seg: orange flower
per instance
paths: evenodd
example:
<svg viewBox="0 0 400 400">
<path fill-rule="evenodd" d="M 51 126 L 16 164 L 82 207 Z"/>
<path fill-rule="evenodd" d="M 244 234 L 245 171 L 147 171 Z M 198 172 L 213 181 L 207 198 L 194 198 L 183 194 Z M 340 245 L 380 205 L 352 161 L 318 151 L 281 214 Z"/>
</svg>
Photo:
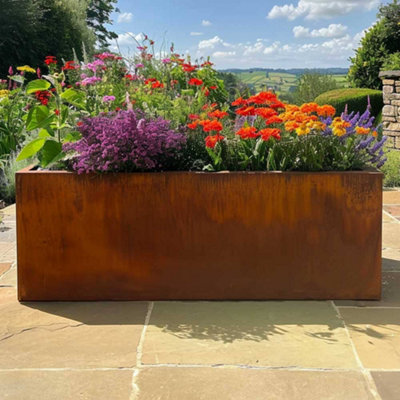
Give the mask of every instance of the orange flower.
<svg viewBox="0 0 400 400">
<path fill-rule="evenodd" d="M 366 128 L 358 126 L 356 126 L 355 130 L 358 135 L 367 135 L 369 134 L 371 130 L 370 128 Z"/>
<path fill-rule="evenodd" d="M 207 136 L 205 139 L 205 143 L 206 147 L 211 148 L 215 148 L 216 144 L 224 139 L 225 137 L 219 134 L 212 136 Z"/>
<path fill-rule="evenodd" d="M 203 81 L 199 79 L 195 78 L 191 78 L 193 79 L 190 79 L 188 83 L 189 83 L 189 85 L 197 86 L 201 86 L 203 83 Z"/>
<path fill-rule="evenodd" d="M 311 102 L 313 103 L 307 103 L 303 104 L 300 108 L 300 111 L 304 113 L 309 114 L 313 112 L 315 112 L 316 113 L 319 107 L 317 103 Z"/>
<path fill-rule="evenodd" d="M 273 128 L 266 128 L 264 129 L 259 131 L 259 135 L 260 133 L 261 135 L 262 140 L 267 141 L 272 137 L 278 140 L 282 139 L 281 138 L 280 134 L 281 130 L 276 128 L 272 129 Z"/>
<path fill-rule="evenodd" d="M 297 122 L 295 121 L 289 121 L 285 123 L 285 129 L 290 132 L 294 131 L 301 125 Z"/>
<path fill-rule="evenodd" d="M 256 110 L 254 106 L 245 106 L 235 110 L 236 114 L 243 116 L 254 116 L 255 114 L 255 110 Z"/>
<path fill-rule="evenodd" d="M 237 135 L 241 137 L 241 139 L 244 139 L 255 138 L 259 136 L 258 132 L 257 134 L 257 129 L 254 127 L 245 127 L 236 132 L 236 136 Z"/>
<path fill-rule="evenodd" d="M 267 125 L 274 124 L 276 123 L 277 124 L 284 122 L 283 121 L 282 119 L 275 115 L 276 116 L 273 116 L 267 119 L 265 122 Z"/>
<path fill-rule="evenodd" d="M 215 120 L 203 120 L 205 121 L 200 121 L 199 124 L 204 128 L 202 129 L 206 132 L 215 131 L 221 131 L 223 128 L 222 124 L 219 121 Z"/>
<path fill-rule="evenodd" d="M 248 103 L 263 104 L 268 104 L 277 100 L 276 95 L 271 92 L 262 92 L 258 94 L 253 96 L 252 96 L 248 99 Z"/>
<path fill-rule="evenodd" d="M 324 105 L 317 108 L 317 114 L 324 117 L 333 116 L 335 115 L 336 111 L 334 107 L 330 105 Z"/>
<path fill-rule="evenodd" d="M 272 117 L 277 115 L 277 112 L 274 110 L 270 108 L 259 108 L 255 109 L 255 114 L 265 119 L 268 119 Z"/>
<path fill-rule="evenodd" d="M 214 111 L 209 113 L 208 115 L 210 118 L 214 118 L 221 119 L 229 115 L 228 114 L 228 113 L 223 111 L 217 110 Z"/>
</svg>

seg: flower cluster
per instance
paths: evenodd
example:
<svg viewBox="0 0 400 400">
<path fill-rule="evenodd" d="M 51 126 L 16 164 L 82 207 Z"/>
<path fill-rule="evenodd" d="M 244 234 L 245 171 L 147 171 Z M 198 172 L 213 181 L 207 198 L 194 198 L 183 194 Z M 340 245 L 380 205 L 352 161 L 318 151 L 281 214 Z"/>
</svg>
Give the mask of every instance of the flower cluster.
<svg viewBox="0 0 400 400">
<path fill-rule="evenodd" d="M 72 168 L 79 173 L 118 171 L 129 171 L 162 170 L 170 157 L 174 157 L 185 143 L 185 136 L 170 129 L 169 122 L 160 118 L 155 120 L 147 119 L 139 112 L 127 111 L 121 111 L 115 114 L 103 115 L 83 120 L 78 128 L 83 138 L 76 142 L 64 144 L 63 151 L 75 153 L 72 164 Z"/>
</svg>

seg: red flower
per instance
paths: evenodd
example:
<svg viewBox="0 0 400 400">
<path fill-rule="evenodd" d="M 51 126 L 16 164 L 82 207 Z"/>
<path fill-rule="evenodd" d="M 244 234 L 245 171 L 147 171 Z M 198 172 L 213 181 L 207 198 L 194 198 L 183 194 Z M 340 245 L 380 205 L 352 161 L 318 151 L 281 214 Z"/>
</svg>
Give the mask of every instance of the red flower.
<svg viewBox="0 0 400 400">
<path fill-rule="evenodd" d="M 83 125 L 83 123 L 84 122 L 80 121 L 78 122 L 77 123 L 78 128 L 79 127 Z"/>
<path fill-rule="evenodd" d="M 76 66 L 74 61 L 67 61 L 63 67 L 62 66 L 62 70 L 74 70 L 79 68 L 79 66 Z"/>
<path fill-rule="evenodd" d="M 207 88 L 204 92 L 204 94 L 207 98 L 210 94 L 210 92 Z"/>
<path fill-rule="evenodd" d="M 213 62 L 208 61 L 204 62 L 201 66 L 202 67 L 211 66 L 215 64 L 211 63 Z"/>
<path fill-rule="evenodd" d="M 190 64 L 182 64 L 182 67 L 185 72 L 190 72 L 188 73 L 195 71 L 197 68 L 197 66 L 194 66 Z"/>
<path fill-rule="evenodd" d="M 243 139 L 255 138 L 259 136 L 259 134 L 257 134 L 257 129 L 254 127 L 246 127 L 242 128 L 238 131 L 235 133 Z"/>
<path fill-rule="evenodd" d="M 51 96 L 51 92 L 46 90 L 42 91 L 36 91 L 35 94 L 36 99 L 43 105 L 47 106 L 49 99 Z"/>
<path fill-rule="evenodd" d="M 57 117 L 60 113 L 61 112 L 57 109 L 54 110 L 55 115 L 57 115 Z"/>
<path fill-rule="evenodd" d="M 57 61 L 55 56 L 46 56 L 44 61 L 46 64 L 47 65 L 53 64 L 57 64 Z"/>
<path fill-rule="evenodd" d="M 210 86 L 209 89 L 212 90 L 216 90 L 217 88 L 217 86 Z"/>
<path fill-rule="evenodd" d="M 225 137 L 219 134 L 212 136 L 207 136 L 205 139 L 205 143 L 207 148 L 214 148 L 218 142 L 222 141 Z"/>
<path fill-rule="evenodd" d="M 149 78 L 145 80 L 144 84 L 146 85 L 152 82 L 156 82 L 158 80 L 155 78 Z"/>
<path fill-rule="evenodd" d="M 197 86 L 201 86 L 203 83 L 203 81 L 199 79 L 195 78 L 193 78 L 189 80 L 189 85 Z"/>
<path fill-rule="evenodd" d="M 189 116 L 188 116 L 190 120 L 195 120 L 199 119 L 199 115 L 195 114 L 189 114 Z"/>
<path fill-rule="evenodd" d="M 160 82 L 158 80 L 156 81 L 152 84 L 152 88 L 154 89 L 159 88 L 164 88 L 164 84 Z"/>
<path fill-rule="evenodd" d="M 280 133 L 281 132 L 279 129 L 273 128 L 275 129 L 269 128 L 265 128 L 267 129 L 260 130 L 259 134 L 261 134 L 262 140 L 267 141 L 272 137 L 278 140 L 282 139 L 281 138 Z"/>
<path fill-rule="evenodd" d="M 196 129 L 198 125 L 198 123 L 196 122 L 191 123 L 187 124 L 187 127 L 192 130 Z"/>
<path fill-rule="evenodd" d="M 207 114 L 210 118 L 214 118 L 221 119 L 229 115 L 228 114 L 228 113 L 223 111 L 217 110 L 214 111 Z"/>
<path fill-rule="evenodd" d="M 247 100 L 245 100 L 241 97 L 239 97 L 239 98 L 235 100 L 235 101 L 230 104 L 233 106 L 242 106 L 247 105 Z"/>
</svg>

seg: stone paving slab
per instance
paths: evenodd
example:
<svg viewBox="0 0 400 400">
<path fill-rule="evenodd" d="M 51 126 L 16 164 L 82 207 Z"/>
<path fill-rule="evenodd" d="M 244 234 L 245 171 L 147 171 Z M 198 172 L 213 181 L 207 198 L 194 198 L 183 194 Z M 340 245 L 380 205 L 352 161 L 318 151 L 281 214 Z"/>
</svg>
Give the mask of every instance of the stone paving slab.
<svg viewBox="0 0 400 400">
<path fill-rule="evenodd" d="M 364 367 L 371 369 L 400 369 L 400 309 L 358 308 L 341 308 L 340 312 L 349 331 L 359 357 Z"/>
<path fill-rule="evenodd" d="M 355 368 L 357 364 L 348 338 L 342 323 L 330 302 L 270 302 L 159 302 L 155 303 L 146 334 L 146 339 L 144 343 L 142 360 L 143 364 L 219 364 L 280 367 L 294 366 L 308 368 Z"/>
<path fill-rule="evenodd" d="M 384 226 L 382 237 L 383 248 L 399 249 L 400 247 L 400 223 L 385 223 Z"/>
<path fill-rule="evenodd" d="M 15 263 L 13 266 L 9 267 L 9 269 L 1 275 L 0 276 L 0 287 L 12 287 L 16 288 L 17 286 L 17 269 Z M 13 265 L 9 263 L 8 265 Z"/>
<path fill-rule="evenodd" d="M 136 363 L 136 351 L 142 331 L 147 307 L 147 303 L 133 302 L 119 303 L 103 302 L 81 303 L 43 303 L 19 304 L 16 300 L 16 292 L 14 288 L 0 288 L 0 369 L 29 368 L 63 368 L 67 367 L 86 368 L 134 367 Z"/>
<path fill-rule="evenodd" d="M 12 264 L 10 263 L 0 263 L 0 285 L 1 283 L 1 278 L 3 274 L 4 274 L 10 269 Z"/>
<path fill-rule="evenodd" d="M 368 306 L 373 307 L 399 307 L 400 312 L 400 272 L 384 272 L 382 275 L 382 299 L 379 301 L 355 301 L 343 300 L 335 301 L 335 304 L 340 307 L 343 306 L 347 306 L 364 307 Z"/>
<path fill-rule="evenodd" d="M 86 371 L 0 371 L 0 398 L 3 400 L 128 400 L 132 389 L 132 371 L 127 370 L 117 371 Z"/>
<path fill-rule="evenodd" d="M 374 380 L 378 390 L 380 397 L 381 395 L 381 400 L 400 400 L 400 372 L 387 372 L 375 371 L 371 373 Z"/>
<path fill-rule="evenodd" d="M 396 218 L 396 217 L 400 217 L 400 205 L 395 205 L 391 206 L 385 206 L 382 208 L 392 216 Z"/>
<path fill-rule="evenodd" d="M 357 372 L 320 372 L 298 371 L 279 371 L 232 368 L 147 368 L 140 371 L 139 375 L 136 379 L 136 383 L 139 389 L 136 400 L 209 400 L 213 399 L 220 400 L 373 400 L 372 396 L 361 373 Z"/>
<path fill-rule="evenodd" d="M 383 191 L 383 204 L 387 205 L 390 204 L 400 204 L 400 190 L 389 190 L 387 191 Z"/>
</svg>

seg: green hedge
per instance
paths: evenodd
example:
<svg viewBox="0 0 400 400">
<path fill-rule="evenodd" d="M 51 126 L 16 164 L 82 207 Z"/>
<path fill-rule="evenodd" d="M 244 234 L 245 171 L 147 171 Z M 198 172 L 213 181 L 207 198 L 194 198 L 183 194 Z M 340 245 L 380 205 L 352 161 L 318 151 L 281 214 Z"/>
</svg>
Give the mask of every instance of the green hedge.
<svg viewBox="0 0 400 400">
<path fill-rule="evenodd" d="M 318 96 L 314 101 L 320 105 L 329 104 L 336 108 L 338 116 L 344 111 L 346 104 L 348 105 L 348 111 L 363 112 L 365 111 L 368 103 L 368 97 L 369 95 L 372 110 L 371 111 L 376 118 L 383 108 L 383 101 L 382 92 L 378 90 L 357 88 L 347 88 L 343 89 L 337 89 L 326 92 Z"/>
</svg>

